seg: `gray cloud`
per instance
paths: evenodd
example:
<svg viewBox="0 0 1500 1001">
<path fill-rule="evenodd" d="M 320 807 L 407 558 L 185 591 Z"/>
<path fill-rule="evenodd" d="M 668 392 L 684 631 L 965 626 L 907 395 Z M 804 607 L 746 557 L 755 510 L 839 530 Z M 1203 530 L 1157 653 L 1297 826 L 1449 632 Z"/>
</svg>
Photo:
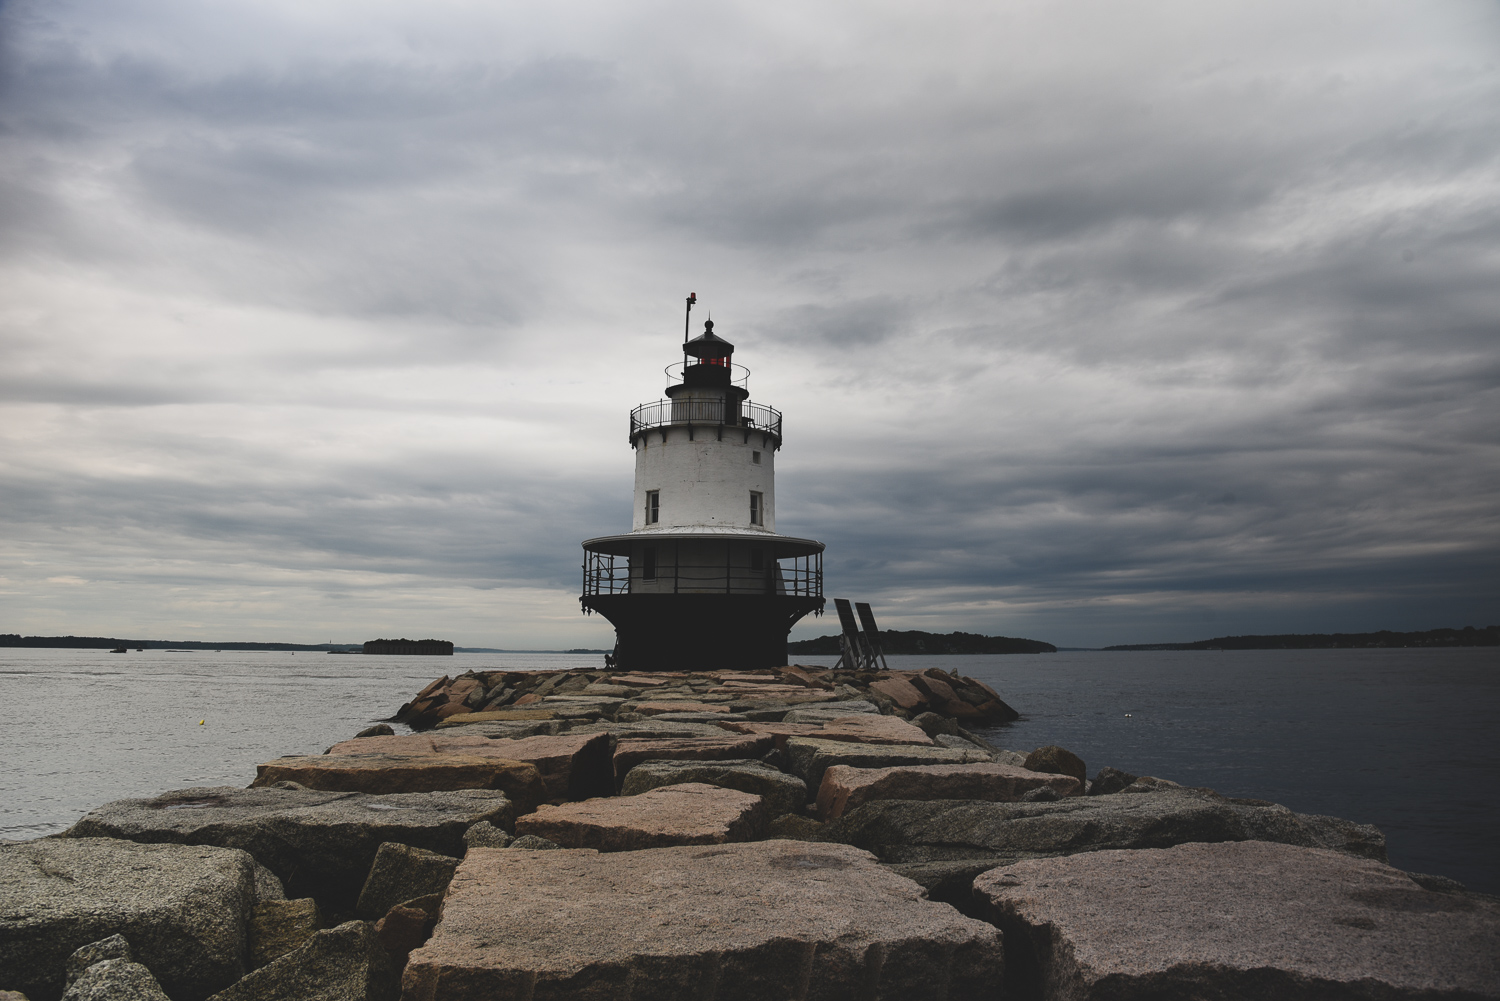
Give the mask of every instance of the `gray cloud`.
<svg viewBox="0 0 1500 1001">
<path fill-rule="evenodd" d="M 925 11 L 678 4 L 627 14 L 586 2 L 543 9 L 328 6 L 294 16 L 273 5 L 139 1 L 114 5 L 11 3 L 0 12 L 0 278 L 8 288 L 0 332 L 0 614 L 10 631 L 128 632 L 143 620 L 183 635 L 366 631 L 409 621 L 470 643 L 567 646 L 600 643 L 607 630 L 576 615 L 577 541 L 628 524 L 631 458 L 622 428 L 627 408 L 660 392 L 660 367 L 675 359 L 682 294 L 695 288 L 750 367 L 755 394 L 788 414 L 778 513 L 781 530 L 828 540 L 830 590 L 871 598 L 891 625 L 1015 633 L 1084 644 L 1254 631 L 1475 625 L 1500 596 L 1495 422 L 1500 324 L 1500 91 L 1492 7 L 1374 5 L 1354 19 L 1292 3 L 1213 11 L 1182 3 L 989 11 L 956 2 Z"/>
</svg>

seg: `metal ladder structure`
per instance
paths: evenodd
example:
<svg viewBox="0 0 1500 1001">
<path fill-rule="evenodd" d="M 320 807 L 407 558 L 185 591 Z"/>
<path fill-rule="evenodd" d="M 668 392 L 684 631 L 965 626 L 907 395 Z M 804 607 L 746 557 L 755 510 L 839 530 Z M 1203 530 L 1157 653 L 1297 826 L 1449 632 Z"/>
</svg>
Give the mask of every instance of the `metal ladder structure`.
<svg viewBox="0 0 1500 1001">
<path fill-rule="evenodd" d="M 846 599 L 834 599 L 842 630 L 840 638 L 841 654 L 833 669 L 889 670 L 879 640 L 879 632 L 870 604 L 862 602 L 853 605 Z"/>
</svg>

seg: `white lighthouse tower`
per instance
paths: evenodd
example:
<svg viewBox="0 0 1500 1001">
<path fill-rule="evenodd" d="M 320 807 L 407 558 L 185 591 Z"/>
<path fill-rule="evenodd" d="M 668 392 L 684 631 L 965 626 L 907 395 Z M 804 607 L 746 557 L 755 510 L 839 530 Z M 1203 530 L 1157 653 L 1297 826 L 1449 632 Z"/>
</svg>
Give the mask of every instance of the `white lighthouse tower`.
<svg viewBox="0 0 1500 1001">
<path fill-rule="evenodd" d="M 604 614 L 617 629 L 616 660 L 624 668 L 682 670 L 709 667 L 765 667 L 786 664 L 786 637 L 792 625 L 808 612 L 822 613 L 822 543 L 775 533 L 775 457 L 782 444 L 782 415 L 773 408 L 748 401 L 748 370 L 733 362 L 734 345 L 715 334 L 710 319 L 701 335 L 683 343 L 683 365 L 670 367 L 666 399 L 638 406 L 630 414 L 630 443 L 636 453 L 635 502 L 631 533 L 585 540 L 583 608 Z M 697 299 L 688 297 L 688 316 Z"/>
</svg>

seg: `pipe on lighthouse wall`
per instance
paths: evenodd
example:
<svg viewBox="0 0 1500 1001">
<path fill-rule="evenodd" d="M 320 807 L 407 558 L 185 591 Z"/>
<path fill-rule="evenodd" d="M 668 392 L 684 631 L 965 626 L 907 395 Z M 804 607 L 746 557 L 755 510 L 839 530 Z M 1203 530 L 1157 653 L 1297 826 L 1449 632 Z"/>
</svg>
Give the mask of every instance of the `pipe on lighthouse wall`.
<svg viewBox="0 0 1500 1001">
<path fill-rule="evenodd" d="M 635 442 L 636 458 L 635 499 L 632 530 L 713 527 L 775 532 L 774 446 L 762 432 L 750 431 L 747 442 L 741 428 L 708 426 L 669 426 L 641 434 Z M 646 493 L 659 490 L 659 521 L 652 526 L 646 523 Z M 763 500 L 763 525 L 751 525 L 750 493 L 759 492 Z M 760 463 L 752 461 L 755 452 L 760 452 Z"/>
</svg>

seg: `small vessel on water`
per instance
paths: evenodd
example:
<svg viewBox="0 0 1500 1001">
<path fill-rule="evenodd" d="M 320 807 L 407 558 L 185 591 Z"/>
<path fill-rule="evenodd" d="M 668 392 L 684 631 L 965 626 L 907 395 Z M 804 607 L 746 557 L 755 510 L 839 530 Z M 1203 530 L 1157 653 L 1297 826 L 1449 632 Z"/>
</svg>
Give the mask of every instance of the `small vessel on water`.
<svg viewBox="0 0 1500 1001">
<path fill-rule="evenodd" d="M 111 650 L 111 653 L 126 653 L 128 652 L 127 648 L 122 646 L 123 647 L 118 647 Z"/>
</svg>

